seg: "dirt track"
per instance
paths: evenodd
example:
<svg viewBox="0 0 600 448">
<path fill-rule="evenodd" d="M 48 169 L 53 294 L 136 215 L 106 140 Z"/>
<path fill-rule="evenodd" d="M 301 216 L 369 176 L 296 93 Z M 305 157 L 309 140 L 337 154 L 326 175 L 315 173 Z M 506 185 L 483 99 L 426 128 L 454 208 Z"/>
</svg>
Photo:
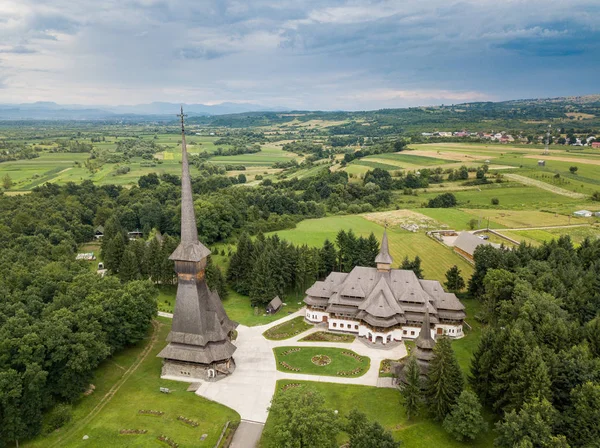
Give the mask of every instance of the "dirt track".
<svg viewBox="0 0 600 448">
<path fill-rule="evenodd" d="M 587 197 L 586 195 L 579 193 L 574 192 L 554 186 L 550 184 L 540 181 L 523 176 L 515 174 L 504 174 L 508 178 L 523 184 L 533 186 L 561 195 L 577 199 L 583 199 Z"/>
</svg>

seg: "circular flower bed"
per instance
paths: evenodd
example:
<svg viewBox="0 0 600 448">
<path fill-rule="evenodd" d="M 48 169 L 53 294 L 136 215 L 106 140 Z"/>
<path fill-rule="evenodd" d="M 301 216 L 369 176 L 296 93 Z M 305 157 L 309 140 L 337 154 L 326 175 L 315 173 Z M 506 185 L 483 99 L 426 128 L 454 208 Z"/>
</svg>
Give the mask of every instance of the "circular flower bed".
<svg viewBox="0 0 600 448">
<path fill-rule="evenodd" d="M 311 362 L 316 365 L 319 366 L 325 366 L 331 363 L 331 359 L 329 356 L 323 355 L 316 355 L 311 358 Z"/>
</svg>

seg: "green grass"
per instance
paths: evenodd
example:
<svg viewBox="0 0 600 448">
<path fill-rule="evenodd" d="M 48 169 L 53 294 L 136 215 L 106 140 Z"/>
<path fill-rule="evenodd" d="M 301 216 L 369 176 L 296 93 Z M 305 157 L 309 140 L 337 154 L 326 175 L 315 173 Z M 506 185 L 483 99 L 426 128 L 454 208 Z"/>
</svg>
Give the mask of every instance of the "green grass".
<svg viewBox="0 0 600 448">
<path fill-rule="evenodd" d="M 227 421 L 238 422 L 240 417 L 235 411 L 186 391 L 187 383 L 160 380 L 160 375 L 162 359 L 155 357 L 164 346 L 171 322 L 167 319 L 159 319 L 161 325 L 157 333 L 157 338 L 147 356 L 135 371 L 122 385 L 110 401 L 92 418 L 87 422 L 83 420 L 97 404 L 115 382 L 122 378 L 126 368 L 131 366 L 150 340 L 148 340 L 104 362 L 96 372 L 93 382 L 96 386 L 95 392 L 90 396 L 81 398 L 74 406 L 74 419 L 65 427 L 47 437 L 41 437 L 23 445 L 29 447 L 81 447 L 83 434 L 90 436 L 84 446 L 95 447 L 104 447 L 131 446 L 152 447 L 160 445 L 156 439 L 159 435 L 164 434 L 177 442 L 181 448 L 200 446 L 213 447 L 218 439 L 222 429 Z M 149 433 L 142 435 L 119 435 L 120 429 L 146 429 Z M 158 410 L 164 412 L 163 416 L 145 416 L 137 414 L 140 409 Z M 199 427 L 191 427 L 177 420 L 180 415 L 198 422 Z M 173 393 L 167 394 L 160 393 L 159 387 L 169 387 Z M 200 442 L 201 434 L 208 434 L 206 441 Z"/>
<path fill-rule="evenodd" d="M 456 448 L 463 448 L 467 446 L 477 448 L 488 448 L 493 446 L 494 433 L 490 431 L 480 435 L 473 443 L 459 443 L 446 433 L 441 424 L 424 417 L 417 417 L 408 421 L 401 403 L 399 391 L 395 389 L 381 388 L 366 386 L 287 380 L 280 380 L 277 384 L 276 394 L 282 393 L 282 387 L 291 383 L 298 383 L 304 387 L 308 387 L 321 393 L 324 397 L 328 408 L 338 411 L 343 418 L 353 409 L 363 412 L 369 420 L 376 420 L 386 429 L 392 432 L 394 439 L 404 441 L 403 447 L 412 448 L 428 448 L 433 447 Z M 260 445 L 265 446 L 273 430 L 272 421 L 268 418 Z M 338 437 L 337 441 L 340 446 L 348 441 L 348 436 L 342 432 Z"/>
<path fill-rule="evenodd" d="M 252 307 L 249 297 L 240 294 L 229 288 L 228 291 L 228 297 L 223 301 L 223 305 L 230 319 L 247 326 L 252 326 L 263 325 L 280 319 L 298 310 L 304 306 L 302 301 L 303 297 L 294 300 L 288 299 L 283 306 L 280 311 L 274 314 L 266 314 L 265 309 L 261 307 Z M 163 285 L 158 287 L 159 291 L 158 302 L 160 311 L 173 312 L 175 301 L 176 289 L 176 285 Z"/>
<path fill-rule="evenodd" d="M 463 325 L 464 337 L 460 339 L 453 340 L 452 345 L 459 364 L 462 370 L 466 380 L 470 373 L 470 367 L 473 353 L 476 351 L 481 337 L 482 325 L 475 317 L 482 312 L 482 304 L 478 301 L 474 299 L 467 299 L 463 293 L 458 296 L 465 307 L 465 311 L 467 315 L 466 320 L 471 327 L 471 330 L 465 325 Z"/>
<path fill-rule="evenodd" d="M 453 208 L 440 209 L 424 208 L 414 210 L 432 218 L 441 223 L 446 224 L 450 228 L 456 230 L 469 230 L 468 222 L 473 219 L 473 215 L 459 209 Z M 490 228 L 502 228 L 502 226 L 490 220 Z M 483 224 L 487 226 L 487 221 Z"/>
<path fill-rule="evenodd" d="M 389 164 L 373 161 L 366 160 L 367 158 L 363 159 L 358 160 L 360 161 L 353 162 L 354 164 L 367 167 L 371 169 L 379 168 L 381 169 L 390 171 L 391 170 L 399 170 L 403 169 L 400 166 Z"/>
<path fill-rule="evenodd" d="M 275 326 L 264 332 L 263 335 L 266 339 L 275 340 L 282 340 L 291 338 L 313 327 L 306 321 L 303 316 L 298 316 L 288 321 Z"/>
<path fill-rule="evenodd" d="M 506 228 L 534 227 L 551 226 L 557 226 L 573 224 L 585 224 L 589 222 L 588 218 L 578 218 L 567 215 L 538 211 L 512 210 L 499 209 L 495 210 L 485 209 L 464 209 L 465 212 L 477 218 L 481 218 L 484 228 L 487 223 L 487 218 L 496 223 Z"/>
<path fill-rule="evenodd" d="M 321 347 L 277 347 L 273 349 L 277 364 L 277 369 L 284 372 L 317 375 L 344 377 L 359 377 L 365 374 L 370 368 L 370 360 L 368 357 L 360 356 L 351 350 L 345 349 Z M 312 362 L 312 358 L 319 355 L 323 355 L 329 358 L 329 364 L 320 366 Z M 285 363 L 293 368 L 299 368 L 299 371 L 292 370 L 281 363 Z M 345 375 L 339 375 L 340 371 L 346 373 Z M 299 351 L 291 351 L 295 349 Z"/>
<path fill-rule="evenodd" d="M 418 255 L 422 260 L 425 279 L 434 279 L 442 282 L 446 280 L 445 273 L 452 265 L 457 265 L 461 270 L 465 278 L 470 277 L 473 267 L 461 257 L 455 254 L 451 249 L 447 248 L 420 232 L 414 233 L 395 228 L 388 228 L 388 235 L 390 251 L 394 259 L 393 267 L 398 267 L 405 256 L 412 258 Z M 280 238 L 285 239 L 295 244 L 306 244 L 310 246 L 321 246 L 326 238 L 335 243 L 336 236 L 339 230 L 352 230 L 357 235 L 368 236 L 372 231 L 380 241 L 383 231 L 383 227 L 358 215 L 345 215 L 306 220 L 299 223 L 295 229 L 273 232 L 278 234 Z"/>
<path fill-rule="evenodd" d="M 428 166 L 441 165 L 447 163 L 455 163 L 455 161 L 438 158 L 430 157 L 419 155 L 415 155 L 404 153 L 387 153 L 385 154 L 380 154 L 369 157 L 393 160 L 399 162 L 413 165 L 422 166 Z"/>
<path fill-rule="evenodd" d="M 350 343 L 354 341 L 356 337 L 351 334 L 335 333 L 323 331 L 319 331 L 311 334 L 299 340 L 301 342 L 327 342 L 346 343 Z"/>
<path fill-rule="evenodd" d="M 501 232 L 505 235 L 518 241 L 524 241 L 530 244 L 536 245 L 556 239 L 563 235 L 568 235 L 576 246 L 580 245 L 585 238 L 595 239 L 600 238 L 600 227 L 594 226 L 585 227 L 563 228 L 540 230 L 524 230 Z"/>
</svg>

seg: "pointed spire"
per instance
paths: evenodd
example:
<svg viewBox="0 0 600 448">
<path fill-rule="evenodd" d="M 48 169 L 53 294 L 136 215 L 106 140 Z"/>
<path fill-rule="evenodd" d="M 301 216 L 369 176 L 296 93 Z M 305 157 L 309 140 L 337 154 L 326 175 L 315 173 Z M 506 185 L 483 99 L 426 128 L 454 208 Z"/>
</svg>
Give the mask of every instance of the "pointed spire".
<svg viewBox="0 0 600 448">
<path fill-rule="evenodd" d="M 181 114 L 177 115 L 181 118 L 182 142 L 182 170 L 181 187 L 182 191 L 181 206 L 181 243 L 175 251 L 170 257 L 171 260 L 188 261 L 192 261 L 197 262 L 210 254 L 210 250 L 199 242 L 194 207 L 189 166 L 185 136 L 184 121 L 185 114 L 183 113 L 183 109 L 181 106 Z"/>
<path fill-rule="evenodd" d="M 381 264 L 391 265 L 393 263 L 393 259 L 389 253 L 388 241 L 387 234 L 387 224 L 383 235 L 383 236 L 379 254 L 376 257 L 375 261 L 378 265 Z"/>
<path fill-rule="evenodd" d="M 435 341 L 433 339 L 431 335 L 430 318 L 429 314 L 428 303 L 425 303 L 425 314 L 423 323 L 421 328 L 420 333 L 416 341 L 417 347 L 422 348 L 431 348 L 435 345 Z"/>
</svg>

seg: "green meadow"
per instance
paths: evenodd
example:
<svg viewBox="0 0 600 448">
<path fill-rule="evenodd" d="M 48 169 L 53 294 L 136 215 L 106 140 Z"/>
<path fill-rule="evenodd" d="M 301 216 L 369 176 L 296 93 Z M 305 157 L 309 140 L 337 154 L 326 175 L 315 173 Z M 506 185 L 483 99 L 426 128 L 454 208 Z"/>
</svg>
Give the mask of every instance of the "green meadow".
<svg viewBox="0 0 600 448">
<path fill-rule="evenodd" d="M 422 232 L 410 232 L 395 228 L 388 228 L 388 235 L 390 252 L 394 259 L 394 267 L 399 266 L 405 256 L 412 258 L 420 255 L 425 278 L 445 282 L 445 272 L 455 264 L 460 268 L 464 277 L 468 278 L 472 272 L 472 266 L 450 249 L 430 238 Z M 310 246 L 321 246 L 326 238 L 335 243 L 337 233 L 341 230 L 352 230 L 357 235 L 368 236 L 372 231 L 379 240 L 383 232 L 383 227 L 358 215 L 346 215 L 306 220 L 299 223 L 295 229 L 272 232 L 278 234 L 280 238 L 285 239 L 295 244 L 306 244 Z"/>
</svg>

